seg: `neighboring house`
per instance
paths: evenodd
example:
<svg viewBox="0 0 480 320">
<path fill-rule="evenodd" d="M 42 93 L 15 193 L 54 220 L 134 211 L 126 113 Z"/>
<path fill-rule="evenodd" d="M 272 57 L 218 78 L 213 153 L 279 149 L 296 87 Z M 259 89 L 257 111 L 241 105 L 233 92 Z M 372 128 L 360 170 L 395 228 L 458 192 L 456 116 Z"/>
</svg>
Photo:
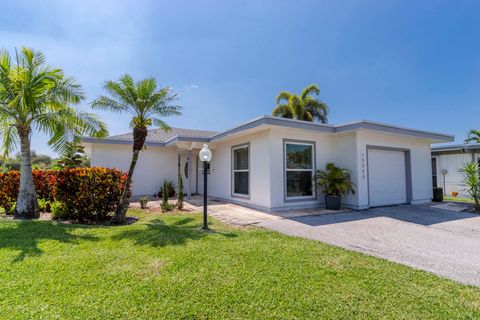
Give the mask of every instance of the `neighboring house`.
<svg viewBox="0 0 480 320">
<path fill-rule="evenodd" d="M 463 184 L 464 176 L 460 171 L 466 162 L 477 162 L 480 166 L 480 143 L 475 144 L 464 144 L 458 145 L 438 146 L 432 147 L 432 174 L 433 186 L 445 188 L 444 189 L 445 194 L 449 195 L 453 192 L 458 192 L 460 196 L 467 196 Z"/>
<path fill-rule="evenodd" d="M 146 150 L 141 152 L 133 179 L 133 195 L 152 195 L 158 191 L 164 179 L 176 182 L 178 173 L 183 175 L 186 194 L 203 192 L 202 164 L 198 159 L 198 153 L 204 143 L 208 144 L 213 153 L 209 174 L 209 196 L 265 210 L 275 210 L 321 206 L 325 199 L 311 183 L 316 169 L 324 169 L 327 162 L 333 162 L 337 165 L 351 170 L 357 192 L 344 197 L 343 204 L 354 209 L 365 209 L 369 207 L 408 203 L 417 204 L 431 201 L 432 188 L 430 144 L 453 141 L 453 136 L 367 121 L 361 121 L 340 125 L 329 125 L 267 116 L 263 116 L 220 133 L 175 128 L 165 134 L 159 129 L 149 131 Z M 115 167 L 126 171 L 131 160 L 132 134 L 127 134 L 103 139 L 87 138 L 83 140 L 90 155 L 92 166 Z"/>
</svg>

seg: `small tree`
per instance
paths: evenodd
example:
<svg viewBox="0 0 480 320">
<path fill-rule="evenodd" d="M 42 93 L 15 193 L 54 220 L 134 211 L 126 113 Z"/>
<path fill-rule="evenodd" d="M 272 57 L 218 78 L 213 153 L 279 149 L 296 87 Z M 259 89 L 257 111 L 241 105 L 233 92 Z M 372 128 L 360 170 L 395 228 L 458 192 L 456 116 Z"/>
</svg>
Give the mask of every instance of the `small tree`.
<svg viewBox="0 0 480 320">
<path fill-rule="evenodd" d="M 183 206 L 183 202 L 184 198 L 183 193 L 183 179 L 181 175 L 181 173 L 178 178 L 178 193 L 177 204 L 177 208 L 180 210 L 182 210 Z"/>
<path fill-rule="evenodd" d="M 466 162 L 460 172 L 464 173 L 464 182 L 465 190 L 470 196 L 474 200 L 475 206 L 475 210 L 480 212 L 480 169 L 477 163 L 473 162 Z"/>
<path fill-rule="evenodd" d="M 168 183 L 165 179 L 163 186 L 162 201 L 161 207 L 162 211 L 168 211 L 170 210 L 170 206 L 168 202 L 168 192 L 166 191 L 168 188 Z"/>
<path fill-rule="evenodd" d="M 66 151 L 62 155 L 57 161 L 57 166 L 60 168 L 72 168 L 85 167 L 89 167 L 89 161 L 85 155 L 84 146 L 80 144 L 80 142 L 77 141 L 73 142 L 69 142 L 66 147 Z"/>
</svg>

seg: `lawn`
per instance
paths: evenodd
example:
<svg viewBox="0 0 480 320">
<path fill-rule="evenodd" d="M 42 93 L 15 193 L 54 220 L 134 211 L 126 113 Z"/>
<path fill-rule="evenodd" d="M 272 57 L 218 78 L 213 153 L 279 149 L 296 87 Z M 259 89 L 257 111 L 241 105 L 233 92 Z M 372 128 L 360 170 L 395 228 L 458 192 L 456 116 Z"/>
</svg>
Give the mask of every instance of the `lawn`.
<svg viewBox="0 0 480 320">
<path fill-rule="evenodd" d="M 140 220 L 135 224 L 119 227 L 102 227 L 60 224 L 46 221 L 8 221 L 0 218 L 0 319 L 116 319 L 259 319 L 390 318 L 418 319 L 437 318 L 480 318 L 480 289 L 463 285 L 411 268 L 316 242 L 287 236 L 261 229 L 233 229 L 211 220 L 213 232 L 200 231 L 201 214 L 144 214 L 139 211 L 130 211 L 130 215 L 140 216 Z"/>
<path fill-rule="evenodd" d="M 451 197 L 445 196 L 444 199 L 446 201 L 463 202 L 474 203 L 473 199 L 471 198 L 455 197 Z"/>
</svg>

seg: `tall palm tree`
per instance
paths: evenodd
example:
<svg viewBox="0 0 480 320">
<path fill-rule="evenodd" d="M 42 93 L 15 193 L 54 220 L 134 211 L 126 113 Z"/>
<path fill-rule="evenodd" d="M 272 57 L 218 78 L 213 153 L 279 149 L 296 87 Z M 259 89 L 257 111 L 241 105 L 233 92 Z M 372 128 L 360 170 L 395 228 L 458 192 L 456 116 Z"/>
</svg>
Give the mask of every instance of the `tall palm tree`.
<svg viewBox="0 0 480 320">
<path fill-rule="evenodd" d="M 97 109 L 108 110 L 121 113 L 126 112 L 132 116 L 131 125 L 133 129 L 133 153 L 129 169 L 125 187 L 117 206 L 113 223 L 124 223 L 126 219 L 126 213 L 128 206 L 128 192 L 136 164 L 138 159 L 139 153 L 143 148 L 148 132 L 147 127 L 153 124 L 162 128 L 165 132 L 170 129 L 168 125 L 158 117 L 165 117 L 175 115 L 181 115 L 181 107 L 170 104 L 177 99 L 177 95 L 171 93 L 170 87 L 160 88 L 154 78 L 147 78 L 136 83 L 129 74 L 125 74 L 117 81 L 108 81 L 104 84 L 104 88 L 110 96 L 101 96 L 92 102 L 92 107 Z"/>
<path fill-rule="evenodd" d="M 465 143 L 480 143 L 480 130 L 475 130 L 473 129 L 468 132 L 468 135 L 466 140 L 465 138 Z"/>
<path fill-rule="evenodd" d="M 45 65 L 45 58 L 42 52 L 23 47 L 20 52 L 16 54 L 16 63 L 12 63 L 11 55 L 5 50 L 0 51 L 0 129 L 1 147 L 5 157 L 19 146 L 21 158 L 20 184 L 15 213 L 15 218 L 32 218 L 38 216 L 38 208 L 35 187 L 33 182 L 30 144 L 33 130 L 46 134 L 50 136 L 49 144 L 56 151 L 60 153 L 64 151 L 68 142 L 85 134 L 101 137 L 107 135 L 106 125 L 93 114 L 76 110 L 70 105 L 79 103 L 84 97 L 82 89 L 73 78 L 65 76 L 62 70 Z"/>
<path fill-rule="evenodd" d="M 300 95 L 295 94 L 285 91 L 280 92 L 277 97 L 276 100 L 277 105 L 272 112 L 272 116 L 309 121 L 318 121 L 322 123 L 328 123 L 328 106 L 323 102 L 314 96 L 314 95 L 318 96 L 320 92 L 318 85 L 312 84 L 303 90 Z"/>
</svg>

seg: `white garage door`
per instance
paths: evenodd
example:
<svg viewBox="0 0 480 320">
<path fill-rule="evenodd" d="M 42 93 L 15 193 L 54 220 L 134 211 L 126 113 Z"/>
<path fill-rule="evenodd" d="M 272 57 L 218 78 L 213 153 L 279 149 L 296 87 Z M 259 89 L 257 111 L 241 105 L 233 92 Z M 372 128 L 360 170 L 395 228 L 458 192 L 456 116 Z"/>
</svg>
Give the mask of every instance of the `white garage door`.
<svg viewBox="0 0 480 320">
<path fill-rule="evenodd" d="M 398 204 L 407 203 L 406 186 L 405 152 L 401 151 L 368 149 L 368 154 L 369 195 L 370 206 L 380 206 Z"/>
</svg>

